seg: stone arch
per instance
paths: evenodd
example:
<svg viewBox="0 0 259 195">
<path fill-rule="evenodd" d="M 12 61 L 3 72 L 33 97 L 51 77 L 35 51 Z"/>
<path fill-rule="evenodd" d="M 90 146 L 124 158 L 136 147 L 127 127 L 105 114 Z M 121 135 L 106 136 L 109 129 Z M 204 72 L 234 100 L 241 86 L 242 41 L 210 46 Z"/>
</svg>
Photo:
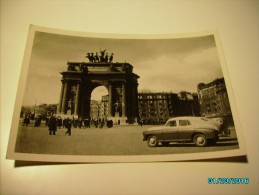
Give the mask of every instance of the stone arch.
<svg viewBox="0 0 259 195">
<path fill-rule="evenodd" d="M 90 106 L 91 94 L 94 89 L 99 86 L 104 86 L 108 92 L 108 117 L 112 119 L 131 123 L 136 122 L 138 115 L 137 103 L 138 103 L 137 95 L 138 80 L 139 76 L 133 73 L 133 66 L 128 63 L 82 63 L 68 62 L 68 67 L 74 67 L 74 69 L 68 68 L 67 71 L 61 72 L 62 78 L 62 82 L 59 105 L 58 109 L 58 113 L 64 115 L 71 115 L 83 118 L 90 117 Z M 81 70 L 83 65 L 87 71 Z M 110 68 L 112 65 L 113 69 Z"/>
</svg>

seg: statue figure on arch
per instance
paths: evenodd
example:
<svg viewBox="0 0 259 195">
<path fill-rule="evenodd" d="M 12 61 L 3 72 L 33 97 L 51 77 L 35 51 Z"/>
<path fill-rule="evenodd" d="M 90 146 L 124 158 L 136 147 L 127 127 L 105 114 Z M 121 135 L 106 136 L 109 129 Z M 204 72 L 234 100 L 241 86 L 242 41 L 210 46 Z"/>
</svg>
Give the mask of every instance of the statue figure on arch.
<svg viewBox="0 0 259 195">
<path fill-rule="evenodd" d="M 118 99 L 114 105 L 114 109 L 115 113 L 119 113 L 120 111 L 120 105 L 118 101 Z"/>
<path fill-rule="evenodd" d="M 104 58 L 104 62 L 107 63 L 108 63 L 108 59 L 109 59 L 107 51 Z"/>
<path fill-rule="evenodd" d="M 67 107 L 67 111 L 70 111 L 70 114 L 74 114 L 74 107 L 75 109 L 74 101 L 71 99 L 70 99 L 67 104 L 68 104 Z"/>
<path fill-rule="evenodd" d="M 99 56 L 97 51 L 94 57 L 96 63 L 97 61 L 99 64 L 100 61 Z"/>
<path fill-rule="evenodd" d="M 113 61 L 113 54 L 112 52 L 109 58 L 109 63 L 112 63 Z"/>
<path fill-rule="evenodd" d="M 100 55 L 101 53 L 100 58 L 100 62 L 105 62 L 105 53 L 107 49 L 101 50 L 100 48 Z"/>
</svg>

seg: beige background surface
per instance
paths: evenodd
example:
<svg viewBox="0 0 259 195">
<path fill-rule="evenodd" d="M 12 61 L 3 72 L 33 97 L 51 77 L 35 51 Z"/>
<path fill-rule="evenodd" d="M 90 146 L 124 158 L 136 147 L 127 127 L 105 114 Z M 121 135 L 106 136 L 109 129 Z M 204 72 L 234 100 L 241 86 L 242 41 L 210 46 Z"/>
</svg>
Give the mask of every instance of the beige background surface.
<svg viewBox="0 0 259 195">
<path fill-rule="evenodd" d="M 1 179 L 0 194 L 209 194 L 258 194 L 259 174 L 259 143 L 257 139 L 259 135 L 258 114 L 259 108 L 258 104 L 259 62 L 259 5 L 258 1 L 130 1 L 49 1 L 1 0 L 1 7 Z M 11 160 L 5 160 L 6 151 L 14 106 L 29 24 L 70 30 L 101 33 L 152 34 L 179 33 L 194 32 L 212 29 L 219 30 L 236 102 L 248 154 L 248 163 L 197 162 L 147 163 L 87 164 L 75 165 L 71 164 L 15 167 L 15 162 Z M 210 185 L 206 182 L 208 177 L 249 177 L 249 185 Z"/>
</svg>

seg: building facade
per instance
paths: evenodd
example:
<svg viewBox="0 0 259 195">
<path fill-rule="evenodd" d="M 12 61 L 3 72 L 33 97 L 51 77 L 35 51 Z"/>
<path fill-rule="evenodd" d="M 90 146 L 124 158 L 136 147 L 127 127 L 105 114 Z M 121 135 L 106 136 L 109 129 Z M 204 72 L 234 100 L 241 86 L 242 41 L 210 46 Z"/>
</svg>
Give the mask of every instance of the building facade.
<svg viewBox="0 0 259 195">
<path fill-rule="evenodd" d="M 100 117 L 103 118 L 107 118 L 109 115 L 109 95 L 104 95 L 106 96 L 102 96 L 102 99 L 100 103 Z"/>
<path fill-rule="evenodd" d="M 138 100 L 139 118 L 143 120 L 147 124 L 155 124 L 162 123 L 166 122 L 169 118 L 177 116 L 200 116 L 199 104 L 198 99 L 198 95 L 183 91 L 179 93 L 171 93 L 173 92 L 165 93 L 158 93 L 146 92 L 138 93 Z"/>
<path fill-rule="evenodd" d="M 213 81 L 207 84 L 201 83 L 198 86 L 198 94 L 201 113 L 202 116 L 211 117 L 232 117 L 232 115 L 229 101 L 226 87 L 225 83 L 224 78 L 220 78 Z"/>
<path fill-rule="evenodd" d="M 90 117 L 91 119 L 100 118 L 100 102 L 99 102 L 95 100 L 91 100 L 90 105 Z"/>
</svg>

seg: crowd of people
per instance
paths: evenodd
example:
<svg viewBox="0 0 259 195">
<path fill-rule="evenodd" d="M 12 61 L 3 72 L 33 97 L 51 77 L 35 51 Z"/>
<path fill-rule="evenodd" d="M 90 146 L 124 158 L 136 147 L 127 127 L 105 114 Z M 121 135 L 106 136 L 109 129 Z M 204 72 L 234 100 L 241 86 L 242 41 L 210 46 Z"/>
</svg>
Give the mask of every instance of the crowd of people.
<svg viewBox="0 0 259 195">
<path fill-rule="evenodd" d="M 57 116 L 54 114 L 44 117 L 40 115 L 35 116 L 32 118 L 30 114 L 26 114 L 23 120 L 22 126 L 27 126 L 31 124 L 35 127 L 40 127 L 42 124 L 42 120 L 45 120 L 45 125 L 43 126 L 47 126 L 49 129 L 49 135 L 55 135 L 57 130 L 57 129 L 66 128 L 67 130 L 66 135 L 71 135 L 71 129 L 74 128 L 84 129 L 93 126 L 96 128 L 102 128 L 106 125 L 109 128 L 113 127 L 113 121 L 106 118 L 91 118 L 93 119 L 85 118 L 86 119 L 72 117 L 72 118 L 67 117 L 63 118 L 61 116 Z"/>
<path fill-rule="evenodd" d="M 108 124 L 109 122 L 109 120 L 104 118 L 91 118 L 93 119 L 86 118 L 84 119 L 72 117 L 72 119 L 67 117 L 62 119 L 59 115 L 58 117 L 54 117 L 56 118 L 57 126 L 59 128 L 66 128 L 67 124 L 71 122 L 71 126 L 74 128 L 91 128 L 89 127 L 93 126 L 97 128 L 103 128 L 105 124 Z M 52 117 L 48 118 L 47 117 L 46 124 L 48 124 L 48 120 Z"/>
<path fill-rule="evenodd" d="M 42 116 L 40 115 L 34 116 L 33 114 L 33 116 L 29 114 L 26 114 L 23 120 L 23 126 L 28 126 L 31 122 L 32 119 L 34 122 L 34 126 L 37 127 L 41 126 Z"/>
</svg>

